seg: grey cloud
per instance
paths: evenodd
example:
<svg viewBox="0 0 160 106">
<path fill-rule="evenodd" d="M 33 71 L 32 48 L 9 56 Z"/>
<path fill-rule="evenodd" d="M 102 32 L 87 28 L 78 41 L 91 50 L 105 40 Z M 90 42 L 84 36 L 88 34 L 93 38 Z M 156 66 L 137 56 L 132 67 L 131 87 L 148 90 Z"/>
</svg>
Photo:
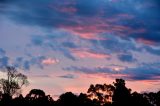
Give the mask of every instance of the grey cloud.
<svg viewBox="0 0 160 106">
<path fill-rule="evenodd" d="M 6 53 L 4 49 L 0 48 L 0 56 L 4 56 Z"/>
<path fill-rule="evenodd" d="M 159 70 L 160 63 L 154 63 L 146 64 L 144 63 L 132 68 L 126 67 L 122 69 L 118 72 L 111 68 L 105 67 L 94 68 L 82 67 L 71 66 L 66 68 L 64 68 L 64 70 L 69 71 L 77 72 L 81 72 L 87 74 L 98 74 L 100 73 L 105 74 L 111 77 L 113 77 L 114 75 L 115 79 L 117 75 L 123 75 L 120 77 L 128 80 L 158 80 L 160 79 L 159 75 L 160 77 L 160 68 Z"/>
<path fill-rule="evenodd" d="M 72 74 L 65 74 L 67 75 L 57 76 L 61 78 L 71 79 L 75 79 L 76 77 Z"/>
<path fill-rule="evenodd" d="M 0 59 L 0 68 L 1 68 L 5 67 L 9 65 L 9 58 L 5 56 L 1 58 Z"/>
<path fill-rule="evenodd" d="M 123 62 L 132 62 L 130 63 L 135 62 L 137 61 L 133 56 L 132 54 L 128 53 L 124 53 L 122 54 L 118 54 L 118 59 Z"/>
</svg>

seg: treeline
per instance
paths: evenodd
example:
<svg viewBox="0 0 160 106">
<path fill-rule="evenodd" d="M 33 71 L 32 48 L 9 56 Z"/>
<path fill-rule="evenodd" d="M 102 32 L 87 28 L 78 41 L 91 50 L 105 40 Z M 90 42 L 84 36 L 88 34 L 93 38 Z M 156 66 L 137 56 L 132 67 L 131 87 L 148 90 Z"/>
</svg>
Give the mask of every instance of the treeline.
<svg viewBox="0 0 160 106">
<path fill-rule="evenodd" d="M 127 88 L 125 85 L 125 80 L 121 79 L 116 79 L 114 83 L 112 84 L 102 84 L 90 85 L 90 86 L 87 93 L 86 94 L 82 93 L 78 95 L 76 95 L 71 92 L 67 92 L 59 96 L 59 99 L 55 101 L 50 95 L 46 95 L 44 91 L 39 89 L 32 89 L 24 98 L 21 94 L 19 97 L 13 98 L 9 94 L 5 93 L 3 94 L 2 92 L 0 95 L 0 106 L 45 106 L 160 106 L 160 91 L 155 93 L 152 92 L 144 93 L 131 92 L 131 89 Z"/>
<path fill-rule="evenodd" d="M 114 83 L 112 84 L 102 84 L 90 85 L 90 86 L 86 94 L 82 93 L 78 95 L 76 95 L 71 92 L 67 92 L 59 96 L 59 99 L 55 101 L 50 95 L 46 95 L 44 91 L 39 89 L 32 89 L 24 98 L 20 93 L 22 86 L 28 85 L 29 83 L 27 78 L 24 74 L 20 73 L 14 67 L 8 66 L 10 67 L 5 67 L 3 71 L 4 72 L 6 73 L 6 78 L 1 78 L 0 81 L 0 106 L 51 106 L 160 106 L 160 91 L 155 93 L 152 92 L 144 93 L 131 92 L 131 89 L 127 88 L 125 84 L 125 80 L 121 79 L 116 79 Z M 11 97 L 16 94 L 20 94 L 18 97 L 14 98 Z"/>
</svg>

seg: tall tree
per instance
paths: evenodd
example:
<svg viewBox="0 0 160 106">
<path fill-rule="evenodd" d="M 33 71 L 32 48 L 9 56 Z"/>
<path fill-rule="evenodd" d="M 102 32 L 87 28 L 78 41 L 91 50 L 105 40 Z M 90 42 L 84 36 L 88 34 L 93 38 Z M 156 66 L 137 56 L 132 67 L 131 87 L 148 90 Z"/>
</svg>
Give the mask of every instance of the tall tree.
<svg viewBox="0 0 160 106">
<path fill-rule="evenodd" d="M 32 89 L 26 97 L 29 98 L 35 99 L 40 98 L 46 97 L 45 96 L 45 92 L 43 90 L 39 89 Z"/>
<path fill-rule="evenodd" d="M 125 80 L 121 79 L 116 79 L 116 82 L 114 82 L 115 90 L 114 89 L 113 100 L 113 104 L 120 106 L 122 105 L 123 106 L 127 105 L 128 106 L 129 102 L 130 104 L 131 96 L 131 89 L 128 89 L 125 85 Z"/>
<path fill-rule="evenodd" d="M 77 95 L 76 95 L 71 92 L 67 92 L 61 95 L 60 96 L 57 102 L 58 104 L 58 106 L 77 106 L 78 104 L 78 99 Z"/>
<path fill-rule="evenodd" d="M 93 99 L 99 102 L 101 103 L 99 104 L 111 103 L 112 102 L 112 98 L 114 90 L 115 89 L 113 85 L 109 84 L 110 85 L 105 84 L 101 85 L 103 84 L 98 84 L 94 85 L 90 85 L 90 88 L 88 90 L 89 98 Z"/>
<path fill-rule="evenodd" d="M 6 94 L 10 94 L 8 95 L 12 96 L 17 93 L 20 93 L 22 86 L 30 84 L 29 83 L 27 79 L 27 76 L 23 74 L 18 72 L 15 67 L 9 66 L 7 67 L 6 67 L 4 72 L 8 73 L 7 74 L 7 78 L 6 79 L 2 78 L 0 80 L 0 87 L 2 92 Z"/>
</svg>

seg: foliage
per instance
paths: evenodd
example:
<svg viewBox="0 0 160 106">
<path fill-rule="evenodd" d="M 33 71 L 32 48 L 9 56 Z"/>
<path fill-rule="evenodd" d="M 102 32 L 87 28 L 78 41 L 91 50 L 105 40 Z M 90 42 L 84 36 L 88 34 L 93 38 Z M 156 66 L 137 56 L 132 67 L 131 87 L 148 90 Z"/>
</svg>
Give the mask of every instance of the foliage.
<svg viewBox="0 0 160 106">
<path fill-rule="evenodd" d="M 115 79 L 117 80 L 113 84 L 106 85 L 108 84 L 101 84 L 91 85 L 88 90 L 88 93 L 86 94 L 82 93 L 79 95 L 75 95 L 75 94 L 71 92 L 67 92 L 59 96 L 59 99 L 56 101 L 54 101 L 50 95 L 46 95 L 44 91 L 40 89 L 33 89 L 24 97 L 21 95 L 18 97 L 12 99 L 10 95 L 8 94 L 0 93 L 0 106 L 20 106 L 24 105 L 29 106 L 54 106 L 160 106 L 160 91 L 155 93 L 151 92 L 145 93 L 141 93 L 135 92 L 131 93 L 131 89 L 128 89 L 125 85 L 125 80 L 121 79 Z M 108 101 L 110 97 L 112 101 Z"/>
<path fill-rule="evenodd" d="M 107 102 L 109 103 L 113 101 L 112 100 L 113 93 L 115 89 L 115 87 L 113 85 L 109 84 L 110 85 L 105 84 L 101 85 L 103 84 L 97 84 L 94 86 L 95 85 L 90 85 L 90 89 L 89 87 L 87 94 L 88 92 L 89 96 L 88 94 L 89 98 L 97 101 L 101 103 L 99 104 L 103 104 Z"/>
<path fill-rule="evenodd" d="M 27 79 L 27 78 L 28 77 L 23 74 L 18 72 L 15 68 L 15 67 L 8 66 L 10 67 L 6 67 L 6 68 L 4 72 L 8 73 L 7 74 L 7 78 L 6 79 L 2 78 L 0 80 L 0 87 L 2 92 L 6 94 L 10 94 L 8 95 L 12 96 L 17 93 L 22 93 L 20 92 L 22 87 L 22 86 L 30 84 L 29 83 Z"/>
</svg>

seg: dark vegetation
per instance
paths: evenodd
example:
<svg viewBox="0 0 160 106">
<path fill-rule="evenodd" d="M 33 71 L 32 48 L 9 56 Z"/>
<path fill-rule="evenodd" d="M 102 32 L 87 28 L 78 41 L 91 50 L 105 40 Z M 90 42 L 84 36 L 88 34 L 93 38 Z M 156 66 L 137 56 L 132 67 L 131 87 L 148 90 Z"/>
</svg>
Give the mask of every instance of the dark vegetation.
<svg viewBox="0 0 160 106">
<path fill-rule="evenodd" d="M 82 93 L 78 95 L 76 95 L 71 92 L 67 92 L 59 96 L 59 100 L 54 101 L 50 95 L 46 95 L 44 91 L 39 89 L 33 89 L 24 97 L 22 96 L 20 92 L 19 92 L 22 86 L 28 84 L 28 81 L 26 76 L 22 74 L 17 72 L 14 67 L 7 67 L 6 69 L 7 75 L 7 79 L 0 79 L 0 85 L 1 89 L 0 98 L 0 106 L 51 106 L 160 106 L 160 91 L 155 93 L 152 92 L 144 93 L 131 92 L 131 89 L 127 88 L 125 85 L 125 80 L 121 79 L 116 79 L 114 83 L 112 84 L 102 84 L 90 85 L 90 86 L 87 93 L 86 94 Z M 19 96 L 12 98 L 13 94 L 14 96 L 15 94 L 19 94 Z"/>
</svg>

